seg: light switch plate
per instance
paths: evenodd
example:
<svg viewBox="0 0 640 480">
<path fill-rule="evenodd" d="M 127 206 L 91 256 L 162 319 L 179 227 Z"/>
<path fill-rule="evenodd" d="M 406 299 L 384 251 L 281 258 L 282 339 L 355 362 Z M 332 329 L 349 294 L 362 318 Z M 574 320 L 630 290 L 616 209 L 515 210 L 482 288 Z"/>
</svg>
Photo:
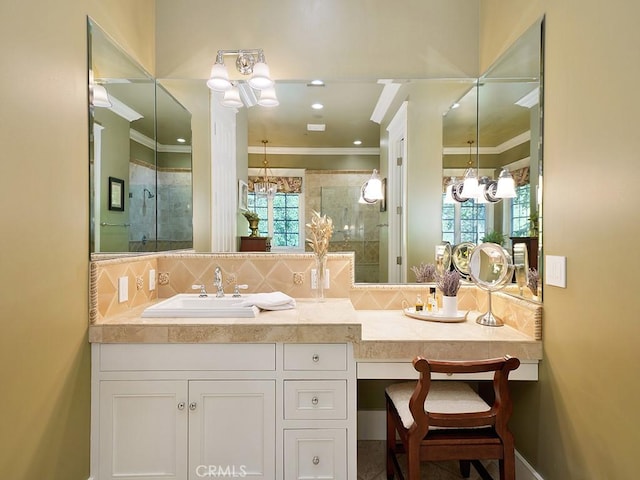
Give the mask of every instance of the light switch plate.
<svg viewBox="0 0 640 480">
<path fill-rule="evenodd" d="M 566 288 L 566 256 L 545 255 L 545 284 L 548 285 Z"/>
<path fill-rule="evenodd" d="M 155 290 L 156 286 L 156 270 L 152 268 L 149 272 L 149 291 L 151 291 Z"/>
<path fill-rule="evenodd" d="M 317 269 L 311 269 L 311 289 L 313 290 L 317 290 L 318 286 L 317 273 Z M 324 284 L 324 289 L 326 290 L 330 288 L 330 271 L 329 269 L 325 269 Z"/>
<path fill-rule="evenodd" d="M 118 299 L 119 303 L 122 303 L 128 301 L 128 277 L 126 276 L 122 276 L 124 277 L 119 277 L 118 282 Z"/>
</svg>

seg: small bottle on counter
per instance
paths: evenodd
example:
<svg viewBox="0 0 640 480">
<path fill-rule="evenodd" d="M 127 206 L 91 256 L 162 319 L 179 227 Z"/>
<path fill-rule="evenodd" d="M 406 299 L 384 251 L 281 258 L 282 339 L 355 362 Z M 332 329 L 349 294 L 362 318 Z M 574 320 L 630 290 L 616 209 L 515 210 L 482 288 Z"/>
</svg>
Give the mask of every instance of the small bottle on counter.
<svg viewBox="0 0 640 480">
<path fill-rule="evenodd" d="M 415 311 L 418 312 L 423 311 L 424 307 L 424 303 L 422 299 L 420 294 L 418 294 L 415 303 Z"/>
<path fill-rule="evenodd" d="M 429 296 L 427 300 L 428 310 L 428 311 L 432 312 L 436 312 L 438 311 L 438 307 L 436 297 L 436 291 L 435 287 L 430 287 L 429 292 Z"/>
</svg>

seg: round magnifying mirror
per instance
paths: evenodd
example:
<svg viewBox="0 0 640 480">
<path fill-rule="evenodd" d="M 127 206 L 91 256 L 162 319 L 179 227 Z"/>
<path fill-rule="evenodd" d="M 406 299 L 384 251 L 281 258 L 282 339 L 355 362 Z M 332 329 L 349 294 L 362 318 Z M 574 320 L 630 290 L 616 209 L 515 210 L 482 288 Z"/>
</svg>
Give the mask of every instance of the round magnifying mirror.
<svg viewBox="0 0 640 480">
<path fill-rule="evenodd" d="M 472 252 L 475 247 L 475 244 L 471 242 L 462 242 L 454 247 L 452 251 L 452 262 L 455 268 L 460 274 L 464 278 L 468 280 L 470 275 L 469 267 L 469 263 L 470 257 Z"/>
<path fill-rule="evenodd" d="M 452 251 L 451 246 L 448 242 L 444 242 L 435 246 L 435 259 L 436 271 L 439 276 L 442 276 L 444 272 L 449 270 L 451 265 Z"/>
<path fill-rule="evenodd" d="M 511 280 L 513 273 L 513 266 L 511 257 L 507 251 L 500 245 L 493 243 L 482 243 L 473 249 L 469 262 L 469 273 L 472 280 L 478 287 L 488 291 L 488 311 L 476 319 L 478 324 L 490 326 L 500 326 L 504 323 L 492 313 L 491 304 L 491 293 L 501 289 Z"/>
</svg>

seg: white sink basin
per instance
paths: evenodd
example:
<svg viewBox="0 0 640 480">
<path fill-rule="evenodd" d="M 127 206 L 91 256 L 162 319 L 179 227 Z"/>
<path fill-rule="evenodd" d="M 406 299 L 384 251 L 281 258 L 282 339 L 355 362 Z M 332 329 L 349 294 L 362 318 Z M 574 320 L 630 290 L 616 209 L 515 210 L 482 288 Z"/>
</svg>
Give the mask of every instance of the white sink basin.
<svg viewBox="0 0 640 480">
<path fill-rule="evenodd" d="M 218 298 L 213 294 L 206 297 L 201 297 L 197 294 L 178 294 L 147 308 L 142 313 L 141 317 L 174 317 L 185 318 L 196 317 L 200 318 L 204 317 L 221 318 L 253 318 L 257 316 L 259 309 L 252 306 L 240 306 L 239 303 L 246 299 L 244 297 L 236 298 L 229 296 Z"/>
</svg>

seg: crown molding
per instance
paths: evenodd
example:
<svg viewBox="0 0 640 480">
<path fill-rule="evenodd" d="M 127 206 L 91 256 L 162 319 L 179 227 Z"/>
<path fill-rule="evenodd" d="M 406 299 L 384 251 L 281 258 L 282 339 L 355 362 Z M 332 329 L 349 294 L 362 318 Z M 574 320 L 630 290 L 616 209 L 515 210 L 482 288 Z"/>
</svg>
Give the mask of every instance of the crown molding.
<svg viewBox="0 0 640 480">
<path fill-rule="evenodd" d="M 531 132 L 527 131 L 506 141 L 499 145 L 494 147 L 482 147 L 478 148 L 478 153 L 482 155 L 501 154 L 508 150 L 524 143 L 531 139 Z M 443 155 L 469 155 L 469 147 L 448 147 L 443 149 Z"/>
<path fill-rule="evenodd" d="M 154 140 L 147 136 L 134 129 L 130 129 L 130 139 L 150 149 L 155 150 L 159 152 L 166 153 L 191 153 L 191 146 L 187 145 L 171 145 L 157 144 Z"/>
<path fill-rule="evenodd" d="M 113 106 L 107 108 L 116 114 L 130 122 L 143 118 L 144 116 L 113 96 L 109 94 L 109 98 Z"/>
<path fill-rule="evenodd" d="M 271 155 L 322 155 L 326 156 L 335 155 L 347 155 L 364 156 L 379 155 L 381 150 L 377 147 L 346 147 L 342 148 L 324 147 L 312 148 L 314 147 L 267 147 L 267 153 Z M 250 146 L 248 148 L 248 154 L 264 154 L 264 147 Z"/>
</svg>

